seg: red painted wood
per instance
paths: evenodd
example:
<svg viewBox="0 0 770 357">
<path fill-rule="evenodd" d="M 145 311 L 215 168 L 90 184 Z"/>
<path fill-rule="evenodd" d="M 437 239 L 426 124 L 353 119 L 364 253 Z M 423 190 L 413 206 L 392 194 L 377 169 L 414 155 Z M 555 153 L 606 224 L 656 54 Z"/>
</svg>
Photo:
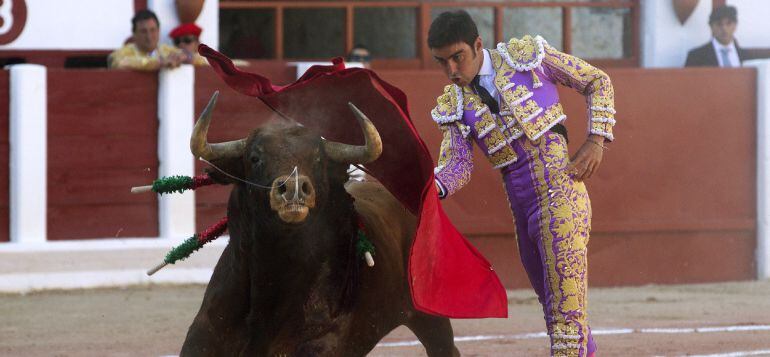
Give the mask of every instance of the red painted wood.
<svg viewBox="0 0 770 357">
<path fill-rule="evenodd" d="M 662 232 L 656 234 L 640 233 L 619 235 L 615 234 L 594 233 L 589 243 L 589 283 L 590 287 L 605 286 L 626 286 L 633 285 L 702 283 L 745 280 L 753 279 L 755 267 L 753 263 L 755 237 L 752 231 L 731 231 L 687 232 L 680 233 Z M 470 242 L 480 249 L 493 266 L 506 288 L 530 288 L 531 286 L 521 265 L 516 243 L 512 236 L 492 236 L 490 237 L 471 237 Z"/>
<path fill-rule="evenodd" d="M 157 237 L 157 211 L 149 209 L 147 204 L 116 204 L 110 202 L 102 204 L 87 205 L 81 204 L 68 206 L 64 205 L 49 206 L 48 213 L 48 222 L 49 240 L 91 239 L 116 238 Z M 145 223 L 155 221 L 154 225 L 150 227 Z"/>
<path fill-rule="evenodd" d="M 50 240 L 122 237 L 156 237 L 158 233 L 157 200 L 153 194 L 132 195 L 129 191 L 132 186 L 150 184 L 157 176 L 157 74 L 125 71 L 48 69 L 48 236 Z"/>
<path fill-rule="evenodd" d="M 592 282 L 599 285 L 717 281 L 754 278 L 754 248 L 756 230 L 755 71 L 751 69 L 721 71 L 717 69 L 664 70 L 609 69 L 615 87 L 618 124 L 616 128 L 617 142 L 610 144 L 598 174 L 588 182 L 594 212 L 591 254 L 604 253 L 592 262 Z M 513 243 L 500 243 L 513 238 L 513 224 L 499 176 L 484 157 L 476 152 L 476 167 L 470 184 L 450 199 L 443 201 L 443 206 L 458 228 L 475 242 L 480 239 L 492 239 L 495 243 L 481 248 L 484 254 L 501 258 L 491 258 L 498 271 L 520 265 Z M 380 71 L 380 76 L 407 92 L 414 123 L 433 154 L 437 153 L 440 141 L 439 131 L 428 114 L 446 82 L 441 72 L 399 71 Z M 585 135 L 587 118 L 584 98 L 568 88 L 561 91 L 568 118 L 572 152 L 576 151 Z M 524 286 L 520 270 L 511 270 L 503 279 L 507 286 Z"/>
<path fill-rule="evenodd" d="M 756 73 L 754 69 L 703 69 L 608 69 L 615 87 L 617 111 L 616 142 L 610 144 L 599 173 L 588 182 L 594 214 L 590 253 L 592 285 L 703 282 L 748 279 L 754 278 L 754 247 L 756 243 L 755 163 Z M 521 270 L 513 239 L 513 223 L 499 176 L 483 156 L 477 154 L 471 184 L 442 204 L 453 221 L 490 259 L 508 287 L 524 287 L 528 284 Z M 196 78 L 196 114 L 201 111 L 214 89 L 222 91 L 211 130 L 212 141 L 237 139 L 246 136 L 270 111 L 259 102 L 242 96 L 226 87 L 206 69 L 199 69 Z M 447 81 L 440 71 L 377 71 L 384 79 L 406 91 L 413 120 L 432 154 L 436 155 L 440 140 L 439 130 L 428 114 Z M 207 187 L 196 192 L 199 231 L 225 215 L 229 187 Z M 585 135 L 587 117 L 584 98 L 570 89 L 562 89 L 561 93 L 568 117 L 572 152 L 576 151 Z M 256 71 L 283 84 L 293 79 L 293 70 L 276 67 Z"/>
<path fill-rule="evenodd" d="M 0 71 L 0 167 L 9 168 L 9 132 L 10 90 L 9 86 L 10 82 L 10 76 L 9 71 Z M 8 174 L 9 170 L 5 169 L 0 171 L 0 242 L 5 242 L 9 241 L 9 178 Z"/>
</svg>

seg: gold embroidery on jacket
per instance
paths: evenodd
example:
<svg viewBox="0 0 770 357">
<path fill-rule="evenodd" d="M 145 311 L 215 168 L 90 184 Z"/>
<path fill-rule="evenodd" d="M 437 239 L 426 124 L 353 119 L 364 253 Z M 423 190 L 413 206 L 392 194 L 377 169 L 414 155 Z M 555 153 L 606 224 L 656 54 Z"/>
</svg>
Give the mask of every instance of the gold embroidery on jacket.
<svg viewBox="0 0 770 357">
<path fill-rule="evenodd" d="M 504 136 L 501 132 L 497 130 L 493 130 L 488 136 L 484 138 L 484 142 L 486 146 L 487 150 L 489 154 L 493 154 L 501 150 L 503 146 L 508 145 Z"/>
<path fill-rule="evenodd" d="M 543 115 L 541 115 L 534 120 L 526 122 L 522 122 L 523 129 L 527 136 L 533 140 L 538 138 L 546 131 L 558 121 L 562 121 L 565 117 L 562 107 L 559 102 L 548 107 Z"/>
<path fill-rule="evenodd" d="M 498 151 L 493 154 L 487 155 L 494 168 L 497 169 L 505 166 L 516 161 L 517 157 L 516 153 L 510 145 L 505 145 Z"/>
<path fill-rule="evenodd" d="M 431 112 L 432 118 L 439 124 L 445 124 L 451 122 L 460 120 L 462 117 L 462 103 L 459 103 L 458 97 L 460 97 L 461 93 L 456 85 L 449 85 L 444 87 L 444 93 L 437 98 L 437 105 Z"/>
<path fill-rule="evenodd" d="M 476 130 L 478 139 L 487 135 L 491 131 L 495 128 L 495 122 L 492 114 L 488 110 L 481 116 L 481 120 L 474 123 L 474 127 Z"/>
<path fill-rule="evenodd" d="M 534 117 L 542 112 L 542 109 L 535 100 L 529 99 L 522 105 L 514 106 L 513 112 L 516 117 L 522 125 L 526 127 L 526 123 L 531 121 Z"/>
<path fill-rule="evenodd" d="M 443 136 L 439 152 L 438 165 L 434 171 L 437 177 L 447 191 L 447 194 L 453 194 L 470 181 L 473 168 L 472 154 L 470 141 L 462 137 L 461 130 L 458 126 L 450 124 L 440 126 Z"/>
<path fill-rule="evenodd" d="M 553 78 L 561 84 L 574 88 L 579 92 L 588 97 L 589 107 L 589 118 L 600 118 L 610 125 L 603 125 L 595 124 L 593 120 L 589 125 L 592 127 L 591 132 L 605 137 L 612 141 L 612 126 L 615 122 L 614 117 L 614 90 L 609 77 L 606 73 L 581 59 L 561 52 L 549 46 L 545 46 L 546 55 L 543 62 L 543 66 L 549 68 Z"/>
</svg>

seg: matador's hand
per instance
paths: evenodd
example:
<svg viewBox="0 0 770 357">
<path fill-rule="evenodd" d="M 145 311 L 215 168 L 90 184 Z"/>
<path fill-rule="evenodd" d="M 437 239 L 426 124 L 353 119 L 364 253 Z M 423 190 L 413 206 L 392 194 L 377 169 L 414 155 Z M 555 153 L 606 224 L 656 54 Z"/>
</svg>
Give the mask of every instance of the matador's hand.
<svg viewBox="0 0 770 357">
<path fill-rule="evenodd" d="M 597 170 L 602 160 L 604 144 L 604 137 L 592 134 L 587 138 L 585 143 L 580 148 L 576 154 L 571 158 L 571 162 L 567 167 L 567 173 L 572 176 L 574 180 L 581 181 L 590 178 Z"/>
</svg>

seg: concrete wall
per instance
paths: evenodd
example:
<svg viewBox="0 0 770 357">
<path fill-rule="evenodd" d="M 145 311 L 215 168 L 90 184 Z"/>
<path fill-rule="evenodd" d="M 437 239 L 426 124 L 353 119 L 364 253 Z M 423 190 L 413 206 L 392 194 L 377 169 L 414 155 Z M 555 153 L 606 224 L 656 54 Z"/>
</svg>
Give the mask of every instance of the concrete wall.
<svg viewBox="0 0 770 357">
<path fill-rule="evenodd" d="M 5 50 L 110 50 L 120 46 L 131 34 L 131 19 L 134 13 L 134 0 L 81 0 L 71 1 L 25 0 L 27 8 L 26 23 L 22 32 L 16 39 L 6 45 L 0 45 L 0 51 Z M 203 42 L 214 48 L 218 48 L 218 18 L 219 0 L 205 0 L 204 8 L 196 22 L 204 29 L 201 37 Z M 174 0 L 148 0 L 148 7 L 156 12 L 161 23 L 161 42 L 170 43 L 168 36 L 169 31 L 178 25 Z M 11 3 L 6 1 L 6 6 Z"/>
</svg>

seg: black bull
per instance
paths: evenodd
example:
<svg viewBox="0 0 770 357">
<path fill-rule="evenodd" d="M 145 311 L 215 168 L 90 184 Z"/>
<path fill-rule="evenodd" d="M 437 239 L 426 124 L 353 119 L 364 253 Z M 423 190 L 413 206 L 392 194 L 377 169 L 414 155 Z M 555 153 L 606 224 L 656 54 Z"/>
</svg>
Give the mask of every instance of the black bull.
<svg viewBox="0 0 770 357">
<path fill-rule="evenodd" d="M 230 240 L 216 266 L 198 313 L 189 329 L 181 352 L 181 356 L 364 356 L 389 332 L 400 325 L 407 325 L 423 344 L 429 356 L 460 355 L 453 343 L 453 333 L 449 320 L 416 311 L 410 297 L 407 279 L 407 259 L 417 220 L 379 183 L 348 181 L 347 168 L 350 163 L 366 163 L 376 160 L 383 148 L 378 133 L 369 120 L 351 104 L 366 139 L 365 146 L 355 146 L 326 141 L 306 127 L 286 121 L 274 121 L 255 130 L 248 138 L 226 143 L 208 143 L 206 136 L 216 98 L 215 94 L 196 125 L 191 141 L 192 153 L 211 162 L 222 171 L 210 171 L 210 175 L 220 183 L 233 184 L 228 206 Z M 360 223 L 376 250 L 374 267 L 366 267 L 355 247 Z"/>
</svg>

